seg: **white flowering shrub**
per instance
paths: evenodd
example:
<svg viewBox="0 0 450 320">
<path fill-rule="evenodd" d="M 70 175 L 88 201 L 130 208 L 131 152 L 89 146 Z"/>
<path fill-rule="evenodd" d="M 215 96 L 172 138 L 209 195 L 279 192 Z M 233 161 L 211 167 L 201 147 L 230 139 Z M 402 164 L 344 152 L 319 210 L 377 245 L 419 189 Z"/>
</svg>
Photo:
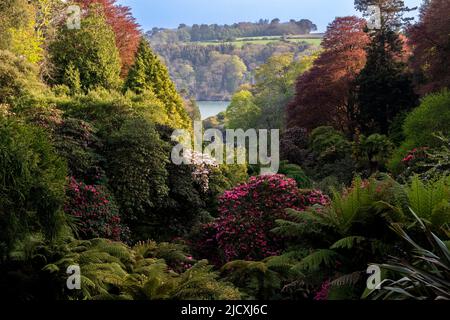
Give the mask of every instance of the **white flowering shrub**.
<svg viewBox="0 0 450 320">
<path fill-rule="evenodd" d="M 190 163 L 193 168 L 193 178 L 201 187 L 203 192 L 207 192 L 209 189 L 209 178 L 211 174 L 213 169 L 219 168 L 219 164 L 216 159 L 209 155 L 198 152 L 190 149 L 185 149 L 183 155 L 183 157 L 187 160 L 186 163 Z"/>
</svg>

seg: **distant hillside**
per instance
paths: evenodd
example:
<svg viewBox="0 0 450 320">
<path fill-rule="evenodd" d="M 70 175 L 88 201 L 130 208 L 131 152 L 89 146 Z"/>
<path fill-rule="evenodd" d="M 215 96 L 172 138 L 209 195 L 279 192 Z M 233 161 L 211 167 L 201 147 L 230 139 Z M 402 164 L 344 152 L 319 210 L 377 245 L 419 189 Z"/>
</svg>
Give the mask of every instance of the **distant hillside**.
<svg viewBox="0 0 450 320">
<path fill-rule="evenodd" d="M 281 41 L 286 42 L 298 43 L 303 42 L 314 45 L 320 45 L 323 37 L 323 33 L 310 33 L 312 34 L 300 35 L 269 36 L 251 37 L 245 37 L 233 39 L 225 40 L 214 40 L 208 41 L 190 42 L 191 44 L 208 45 L 230 44 L 239 47 L 241 47 L 247 44 L 255 44 L 266 45 L 270 43 Z"/>
<path fill-rule="evenodd" d="M 215 24 L 209 25 L 204 24 L 189 26 L 182 24 L 176 29 L 153 28 L 151 31 L 147 32 L 147 36 L 153 44 L 164 44 L 180 42 L 222 41 L 233 41 L 238 38 L 257 37 L 266 37 L 296 35 L 306 35 L 317 30 L 317 26 L 309 20 L 303 19 L 297 21 L 293 19 L 288 22 L 281 23 L 279 19 L 274 19 L 271 21 L 262 19 L 257 23 L 247 22 L 242 22 L 229 25 L 219 25 Z"/>
<path fill-rule="evenodd" d="M 281 40 L 277 37 L 269 39 L 240 39 L 233 42 L 224 43 L 216 42 L 211 43 L 201 42 L 162 44 L 151 44 L 153 48 L 165 62 L 169 69 L 172 79 L 181 93 L 186 97 L 192 97 L 198 100 L 206 100 L 221 101 L 230 100 L 234 92 L 244 83 L 252 83 L 255 70 L 272 56 L 278 54 L 290 53 L 297 57 L 310 54 L 320 48 L 320 38 L 304 39 L 289 39 Z"/>
</svg>

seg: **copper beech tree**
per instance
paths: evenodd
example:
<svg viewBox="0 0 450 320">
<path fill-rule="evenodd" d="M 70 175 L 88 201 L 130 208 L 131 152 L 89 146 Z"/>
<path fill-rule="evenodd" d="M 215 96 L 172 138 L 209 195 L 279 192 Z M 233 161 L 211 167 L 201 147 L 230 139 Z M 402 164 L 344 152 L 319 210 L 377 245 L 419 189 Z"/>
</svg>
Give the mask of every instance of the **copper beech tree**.
<svg viewBox="0 0 450 320">
<path fill-rule="evenodd" d="M 416 75 L 420 93 L 425 94 L 445 88 L 450 88 L 450 23 L 450 0 L 432 0 L 425 3 L 421 10 L 420 21 L 409 29 L 410 43 L 413 48 L 413 56 L 411 63 Z"/>
<path fill-rule="evenodd" d="M 287 115 L 289 127 L 299 126 L 310 130 L 323 125 L 329 125 L 348 133 L 353 133 L 355 129 L 355 114 L 357 110 L 355 99 L 355 87 L 354 82 L 360 71 L 366 64 L 366 53 L 365 49 L 369 42 L 369 37 L 364 31 L 366 20 L 353 16 L 336 18 L 328 27 L 322 43 L 323 51 L 315 61 L 312 68 L 297 79 L 295 100 L 288 106 Z"/>
</svg>

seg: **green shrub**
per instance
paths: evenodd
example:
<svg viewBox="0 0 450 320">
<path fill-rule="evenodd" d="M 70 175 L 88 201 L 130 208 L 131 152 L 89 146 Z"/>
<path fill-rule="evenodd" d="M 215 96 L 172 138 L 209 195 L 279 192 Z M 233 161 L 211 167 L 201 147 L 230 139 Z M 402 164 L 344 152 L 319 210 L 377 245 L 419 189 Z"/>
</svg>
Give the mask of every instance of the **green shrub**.
<svg viewBox="0 0 450 320">
<path fill-rule="evenodd" d="M 247 165 L 231 164 L 223 164 L 216 168 L 213 169 L 209 178 L 209 189 L 207 203 L 207 207 L 209 212 L 213 213 L 217 212 L 218 200 L 221 195 L 227 190 L 231 189 L 242 183 L 246 182 L 248 178 L 247 169 L 248 171 Z"/>
<path fill-rule="evenodd" d="M 164 187 L 168 190 L 166 196 L 163 197 L 156 208 L 152 209 L 152 226 L 144 225 L 138 226 L 134 229 L 141 239 L 150 238 L 160 241 L 169 241 L 176 237 L 182 237 L 187 235 L 193 227 L 210 219 L 210 215 L 206 208 L 208 198 L 193 178 L 192 172 L 192 167 L 185 165 L 175 165 L 169 162 L 165 167 L 168 173 L 167 183 Z"/>
<path fill-rule="evenodd" d="M 168 121 L 168 116 L 161 101 L 160 102 L 152 92 L 146 91 L 138 95 L 132 92 L 128 92 L 124 95 L 117 91 L 98 88 L 94 90 L 90 90 L 87 94 L 76 95 L 71 97 L 63 95 L 56 97 L 53 103 L 66 112 L 64 116 L 83 120 L 92 124 L 98 129 L 98 135 L 107 137 L 114 131 L 119 130 L 123 122 L 129 117 L 139 116 L 151 122 L 160 124 L 164 124 Z"/>
<path fill-rule="evenodd" d="M 5 119 L 0 116 L 0 230 L 0 246 L 4 250 L 10 248 L 14 242 L 20 240 L 23 235 L 32 232 L 41 232 L 50 239 L 56 236 L 63 223 L 62 207 L 64 203 L 64 191 L 66 172 L 66 165 L 57 155 L 43 130 L 21 123 L 12 119 Z"/>
<path fill-rule="evenodd" d="M 356 165 L 351 156 L 351 143 L 347 141 L 343 134 L 331 127 L 317 127 L 310 135 L 309 140 L 306 131 L 300 128 L 293 128 L 286 131 L 281 140 L 281 153 L 282 159 L 301 166 L 307 176 L 315 183 L 324 186 L 321 182 L 325 179 L 330 179 L 337 180 L 337 184 L 341 185 L 349 185 L 353 179 Z"/>
<path fill-rule="evenodd" d="M 120 75 L 121 65 L 119 54 L 116 44 L 114 32 L 107 23 L 101 9 L 91 5 L 86 15 L 81 19 L 81 28 L 72 30 L 64 26 L 60 28 L 54 41 L 50 44 L 49 51 L 54 70 L 50 80 L 51 84 L 67 85 L 73 93 L 81 89 L 86 92 L 97 87 L 101 87 L 109 89 L 119 88 L 121 83 Z"/>
<path fill-rule="evenodd" d="M 441 139 L 436 134 L 440 134 L 446 137 L 450 137 L 450 90 L 443 90 L 442 92 L 428 95 L 422 101 L 419 107 L 415 109 L 407 116 L 403 127 L 405 138 L 404 142 L 394 154 L 389 164 L 389 169 L 398 174 L 402 169 L 402 161 L 412 149 L 423 147 L 431 147 L 429 148 L 439 147 L 443 144 Z"/>
<path fill-rule="evenodd" d="M 38 71 L 35 66 L 27 62 L 22 58 L 20 58 L 8 51 L 0 50 L 0 104 L 5 103 L 10 103 L 14 100 L 28 94 L 35 93 L 45 90 L 45 86 L 39 82 L 38 75 Z"/>
<path fill-rule="evenodd" d="M 101 146 L 101 142 L 96 134 L 96 130 L 91 124 L 81 120 L 71 118 L 67 118 L 62 120 L 53 133 L 53 142 L 58 154 L 64 158 L 67 162 L 70 175 L 89 184 L 97 184 L 104 176 L 103 170 L 100 166 L 100 156 L 98 153 Z"/>
<path fill-rule="evenodd" d="M 168 175 L 166 168 L 168 157 L 166 150 L 167 146 L 160 138 L 153 124 L 141 118 L 132 118 L 125 121 L 120 129 L 110 136 L 105 147 L 107 164 L 106 170 L 110 185 L 121 208 L 126 222 L 130 224 L 131 229 L 137 225 L 158 228 L 162 227 L 151 211 L 159 206 L 168 193 L 167 181 Z"/>
<path fill-rule="evenodd" d="M 394 144 L 389 140 L 387 136 L 378 134 L 373 134 L 368 137 L 362 135 L 359 142 L 355 142 L 353 149 L 353 154 L 358 164 L 359 170 L 368 170 L 369 174 L 370 175 L 380 170 L 384 169 L 387 162 L 390 158 L 393 152 L 394 148 Z"/>
<path fill-rule="evenodd" d="M 440 136 L 437 137 L 442 140 L 443 145 L 439 148 L 429 148 L 425 147 L 421 148 L 416 148 L 408 152 L 405 158 L 403 158 L 400 168 L 401 172 L 399 179 L 407 182 L 415 175 L 419 175 L 422 180 L 429 181 L 435 180 L 441 177 L 450 175 L 450 139 Z"/>
<path fill-rule="evenodd" d="M 300 166 L 296 165 L 297 164 L 292 164 L 287 161 L 282 161 L 280 164 L 280 168 L 278 172 L 279 173 L 284 175 L 295 180 L 297 184 L 297 186 L 301 189 L 305 189 L 310 188 L 312 187 L 312 183 L 311 179 L 307 176 Z"/>
<path fill-rule="evenodd" d="M 340 159 L 342 158 L 351 151 L 351 144 L 345 138 L 343 134 L 331 127 L 319 127 L 312 131 L 310 137 L 310 144 L 311 148 L 317 155 L 319 160 L 329 160 Z"/>
<path fill-rule="evenodd" d="M 158 217 L 158 223 L 165 228 L 156 228 L 153 232 L 154 239 L 165 241 L 173 238 L 187 235 L 195 225 L 207 221 L 211 218 L 207 208 L 207 204 L 210 200 L 209 191 L 202 188 L 193 175 L 196 166 L 190 165 L 176 165 L 169 161 L 165 167 L 168 173 L 167 186 L 168 192 L 155 212 Z M 161 138 L 167 144 L 166 151 L 167 157 L 169 157 L 173 146 L 178 143 L 171 140 L 173 129 L 167 126 L 157 125 L 158 132 Z M 211 187 L 211 180 L 208 186 Z"/>
<path fill-rule="evenodd" d="M 412 148 L 424 146 L 432 147 L 441 146 L 441 141 L 433 135 L 440 132 L 446 137 L 450 136 L 450 90 L 444 90 L 442 92 L 426 96 L 422 101 L 421 105 L 412 111 L 407 117 L 405 121 L 404 128 L 406 139 L 405 144 Z"/>
</svg>

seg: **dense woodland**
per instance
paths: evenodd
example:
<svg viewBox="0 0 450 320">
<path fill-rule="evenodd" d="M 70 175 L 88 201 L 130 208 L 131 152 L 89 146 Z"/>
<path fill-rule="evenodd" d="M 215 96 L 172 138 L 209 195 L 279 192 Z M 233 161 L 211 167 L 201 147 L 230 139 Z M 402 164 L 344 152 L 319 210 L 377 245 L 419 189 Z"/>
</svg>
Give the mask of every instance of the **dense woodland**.
<svg viewBox="0 0 450 320">
<path fill-rule="evenodd" d="M 207 46 L 191 43 L 179 43 L 159 45 L 151 44 L 153 48 L 168 66 L 172 78 L 181 94 L 187 98 L 194 98 L 198 100 L 215 101 L 228 101 L 241 85 L 254 82 L 255 73 L 256 69 L 267 61 L 271 56 L 282 54 L 290 54 L 297 58 L 308 55 L 319 48 L 307 43 L 295 43 L 279 41 L 266 44 L 256 44 L 248 43 L 240 47 L 228 43 Z"/>
<path fill-rule="evenodd" d="M 66 28 L 66 5 L 58 0 L 3 0 L 0 5 L 0 295 L 3 300 L 35 301 L 56 300 L 223 300 L 252 299 L 279 300 L 450 299 L 450 37 L 450 2 L 446 0 L 424 0 L 417 23 L 402 18 L 409 10 L 401 0 L 355 0 L 355 8 L 366 14 L 371 3 L 381 6 L 382 28 L 370 30 L 364 18 L 340 17 L 329 23 L 320 51 L 301 54 L 294 50 L 279 51 L 269 47 L 266 58 L 256 59 L 252 80 L 230 89 L 237 89 L 226 112 L 207 122 L 208 127 L 281 129 L 281 167 L 278 174 L 259 176 L 259 165 L 224 165 L 193 151 L 190 165 L 175 165 L 169 158 L 175 142 L 171 138 L 174 129 L 190 129 L 196 116 L 195 101 L 186 101 L 177 90 L 167 68 L 147 40 L 127 7 L 119 6 L 115 0 L 75 0 L 82 8 L 81 29 Z M 81 267 L 81 289 L 72 291 L 66 286 L 68 266 Z M 367 267 L 374 264 L 381 269 L 381 287 L 367 288 Z M 222 47 L 219 56 L 236 49 Z"/>
<path fill-rule="evenodd" d="M 172 79 L 183 96 L 199 100 L 226 101 L 230 100 L 234 92 L 244 83 L 252 82 L 256 68 L 263 64 L 273 55 L 285 53 L 292 53 L 296 57 L 309 54 L 318 48 L 306 42 L 290 42 L 282 38 L 291 35 L 307 35 L 318 29 L 311 21 L 304 19 L 298 21 L 292 20 L 282 24 L 278 18 L 271 21 L 261 20 L 256 23 L 243 22 L 230 25 L 198 25 L 188 26 L 181 24 L 176 30 L 155 28 L 145 34 L 153 48 L 168 66 Z M 234 41 L 240 38 L 244 40 L 261 39 L 269 39 L 274 36 L 280 36 L 280 40 L 262 44 L 243 41 L 243 45 L 238 45 Z"/>
<path fill-rule="evenodd" d="M 307 34 L 317 30 L 317 26 L 307 19 L 302 19 L 297 21 L 293 19 L 288 22 L 282 22 L 277 17 L 269 22 L 270 20 L 262 19 L 256 23 L 246 22 L 242 22 L 229 25 L 219 25 L 215 24 L 211 25 L 202 24 L 200 25 L 196 24 L 189 26 L 181 23 L 176 30 L 159 28 L 156 27 L 146 33 L 152 43 L 159 44 L 168 44 L 182 42 L 213 41 L 211 40 L 230 41 L 237 38 L 247 37 L 283 36 L 288 35 L 300 35 Z"/>
</svg>

